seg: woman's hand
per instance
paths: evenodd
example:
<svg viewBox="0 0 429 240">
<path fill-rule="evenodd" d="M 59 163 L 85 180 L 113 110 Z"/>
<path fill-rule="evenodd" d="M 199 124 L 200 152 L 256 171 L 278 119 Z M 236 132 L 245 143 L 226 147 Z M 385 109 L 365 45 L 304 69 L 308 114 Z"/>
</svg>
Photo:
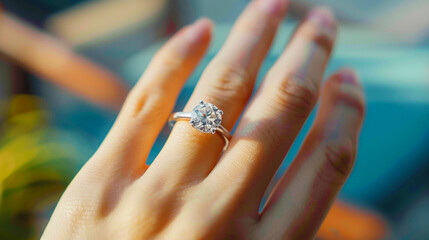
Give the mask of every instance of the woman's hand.
<svg viewBox="0 0 429 240">
<path fill-rule="evenodd" d="M 357 139 L 364 111 L 362 92 L 355 74 L 350 70 L 342 70 L 330 77 L 322 89 L 320 108 L 315 122 L 298 155 L 272 193 L 263 210 L 259 212 L 260 203 L 269 183 L 318 99 L 321 80 L 333 46 L 336 34 L 336 22 L 327 10 L 316 9 L 300 24 L 287 47 L 266 76 L 255 96 L 248 103 L 260 65 L 269 49 L 277 28 L 287 9 L 288 0 L 256 0 L 250 4 L 238 20 L 224 46 L 204 72 L 184 111 L 190 112 L 201 99 L 214 104 L 224 111 L 222 125 L 231 130 L 243 113 L 226 153 L 221 155 L 224 142 L 220 136 L 198 132 L 185 121 L 177 122 L 164 147 L 151 166 L 145 164 L 150 149 L 172 110 L 182 86 L 202 57 L 210 42 L 211 24 L 208 20 L 200 20 L 177 33 L 157 54 L 139 82 L 130 93 L 116 122 L 100 148 L 77 175 L 62 197 L 43 235 L 43 239 L 268 239 L 312 239 L 324 217 L 350 172 L 355 158 Z"/>
</svg>

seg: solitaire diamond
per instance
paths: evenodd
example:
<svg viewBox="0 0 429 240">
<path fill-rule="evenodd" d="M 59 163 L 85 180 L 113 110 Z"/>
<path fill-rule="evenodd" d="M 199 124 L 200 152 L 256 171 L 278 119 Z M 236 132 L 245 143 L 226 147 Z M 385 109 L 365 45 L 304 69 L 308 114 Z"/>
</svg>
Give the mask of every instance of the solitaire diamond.
<svg viewBox="0 0 429 240">
<path fill-rule="evenodd" d="M 214 134 L 217 128 L 221 125 L 222 117 L 223 112 L 214 105 L 210 103 L 205 103 L 204 101 L 200 101 L 200 103 L 192 110 L 190 122 L 193 127 L 198 130 L 205 133 L 210 133 Z"/>
</svg>

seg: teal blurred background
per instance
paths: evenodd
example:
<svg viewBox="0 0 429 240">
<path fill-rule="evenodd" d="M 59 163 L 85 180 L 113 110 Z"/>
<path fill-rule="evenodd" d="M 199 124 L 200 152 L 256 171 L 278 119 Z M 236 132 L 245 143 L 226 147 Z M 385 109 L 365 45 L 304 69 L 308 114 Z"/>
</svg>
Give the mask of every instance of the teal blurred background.
<svg viewBox="0 0 429 240">
<path fill-rule="evenodd" d="M 343 66 L 355 68 L 362 79 L 367 101 L 367 114 L 360 140 L 358 156 L 354 170 L 340 194 L 340 199 L 380 214 L 390 226 L 391 232 L 389 239 L 429 239 L 429 141 L 429 1 L 421 0 L 342 1 L 338 0 L 297 0 L 292 3 L 289 17 L 282 24 L 273 46 L 260 72 L 258 82 L 280 54 L 296 24 L 312 6 L 323 5 L 331 7 L 340 22 L 339 38 L 326 75 Z M 0 98 L 0 192 L 0 239 L 31 239 L 39 237 L 60 195 L 76 172 L 95 151 L 111 127 L 118 111 L 112 104 L 101 104 L 69 89 L 67 84 L 58 84 L 51 75 L 45 75 L 21 60 L 14 61 L 15 55 L 8 50 L 4 36 L 0 35 Z M 35 30 L 48 33 L 67 47 L 112 73 L 127 87 L 135 84 L 156 51 L 176 30 L 200 17 L 208 17 L 215 22 L 214 40 L 208 53 L 183 90 L 175 108 L 180 109 L 184 106 L 204 68 L 220 48 L 236 18 L 248 2 L 243 0 L 182 0 L 178 1 L 116 0 L 83 1 L 73 0 L 2 0 L 3 9 L 33 26 Z M 281 175 L 295 155 L 313 119 L 313 113 L 276 176 Z M 165 127 L 149 157 L 149 164 L 161 148 L 170 130 Z M 103 86 L 95 90 L 103 95 Z"/>
</svg>

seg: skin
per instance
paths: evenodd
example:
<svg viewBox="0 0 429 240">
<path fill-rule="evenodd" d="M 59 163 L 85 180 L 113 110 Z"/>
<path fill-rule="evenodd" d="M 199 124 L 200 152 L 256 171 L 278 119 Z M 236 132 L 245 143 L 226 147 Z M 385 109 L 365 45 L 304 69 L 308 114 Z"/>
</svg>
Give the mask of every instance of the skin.
<svg viewBox="0 0 429 240">
<path fill-rule="evenodd" d="M 220 136 L 202 133 L 194 129 L 185 121 L 177 122 L 164 147 L 150 167 L 145 164 L 149 151 L 172 110 L 182 86 L 202 57 L 210 42 L 212 24 L 206 18 L 182 29 L 158 52 L 138 83 L 130 93 L 114 125 L 99 149 L 80 171 L 64 193 L 41 239 L 279 239 L 312 239 L 349 174 L 354 162 L 358 135 L 364 112 L 363 94 L 356 75 L 352 70 L 344 69 L 329 77 L 321 89 L 321 81 L 335 41 L 336 23 L 329 11 L 322 8 L 313 10 L 299 26 L 283 53 L 272 67 L 254 97 L 249 101 L 258 70 L 271 44 L 278 26 L 287 11 L 288 0 L 255 0 L 250 4 L 237 21 L 223 47 L 204 72 L 184 111 L 190 111 L 201 99 L 214 104 L 224 111 L 222 124 L 229 130 L 236 124 L 239 116 L 243 114 L 226 152 L 222 154 L 224 143 Z M 272 192 L 263 210 L 259 211 L 260 203 L 269 183 L 319 98 L 320 94 L 320 105 L 315 122 L 298 155 Z"/>
</svg>

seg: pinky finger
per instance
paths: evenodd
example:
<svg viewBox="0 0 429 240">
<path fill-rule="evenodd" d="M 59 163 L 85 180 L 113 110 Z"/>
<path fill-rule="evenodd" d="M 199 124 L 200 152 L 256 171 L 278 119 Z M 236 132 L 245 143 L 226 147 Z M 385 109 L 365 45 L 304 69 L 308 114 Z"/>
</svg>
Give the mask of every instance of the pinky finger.
<svg viewBox="0 0 429 240">
<path fill-rule="evenodd" d="M 271 195 L 261 215 L 260 230 L 264 234 L 272 234 L 271 239 L 312 239 L 327 213 L 331 205 L 348 176 L 354 163 L 359 132 L 364 113 L 363 94 L 355 74 L 350 70 L 344 70 L 332 76 L 327 82 L 322 93 L 321 105 L 315 123 L 296 158 L 280 181 Z"/>
</svg>

